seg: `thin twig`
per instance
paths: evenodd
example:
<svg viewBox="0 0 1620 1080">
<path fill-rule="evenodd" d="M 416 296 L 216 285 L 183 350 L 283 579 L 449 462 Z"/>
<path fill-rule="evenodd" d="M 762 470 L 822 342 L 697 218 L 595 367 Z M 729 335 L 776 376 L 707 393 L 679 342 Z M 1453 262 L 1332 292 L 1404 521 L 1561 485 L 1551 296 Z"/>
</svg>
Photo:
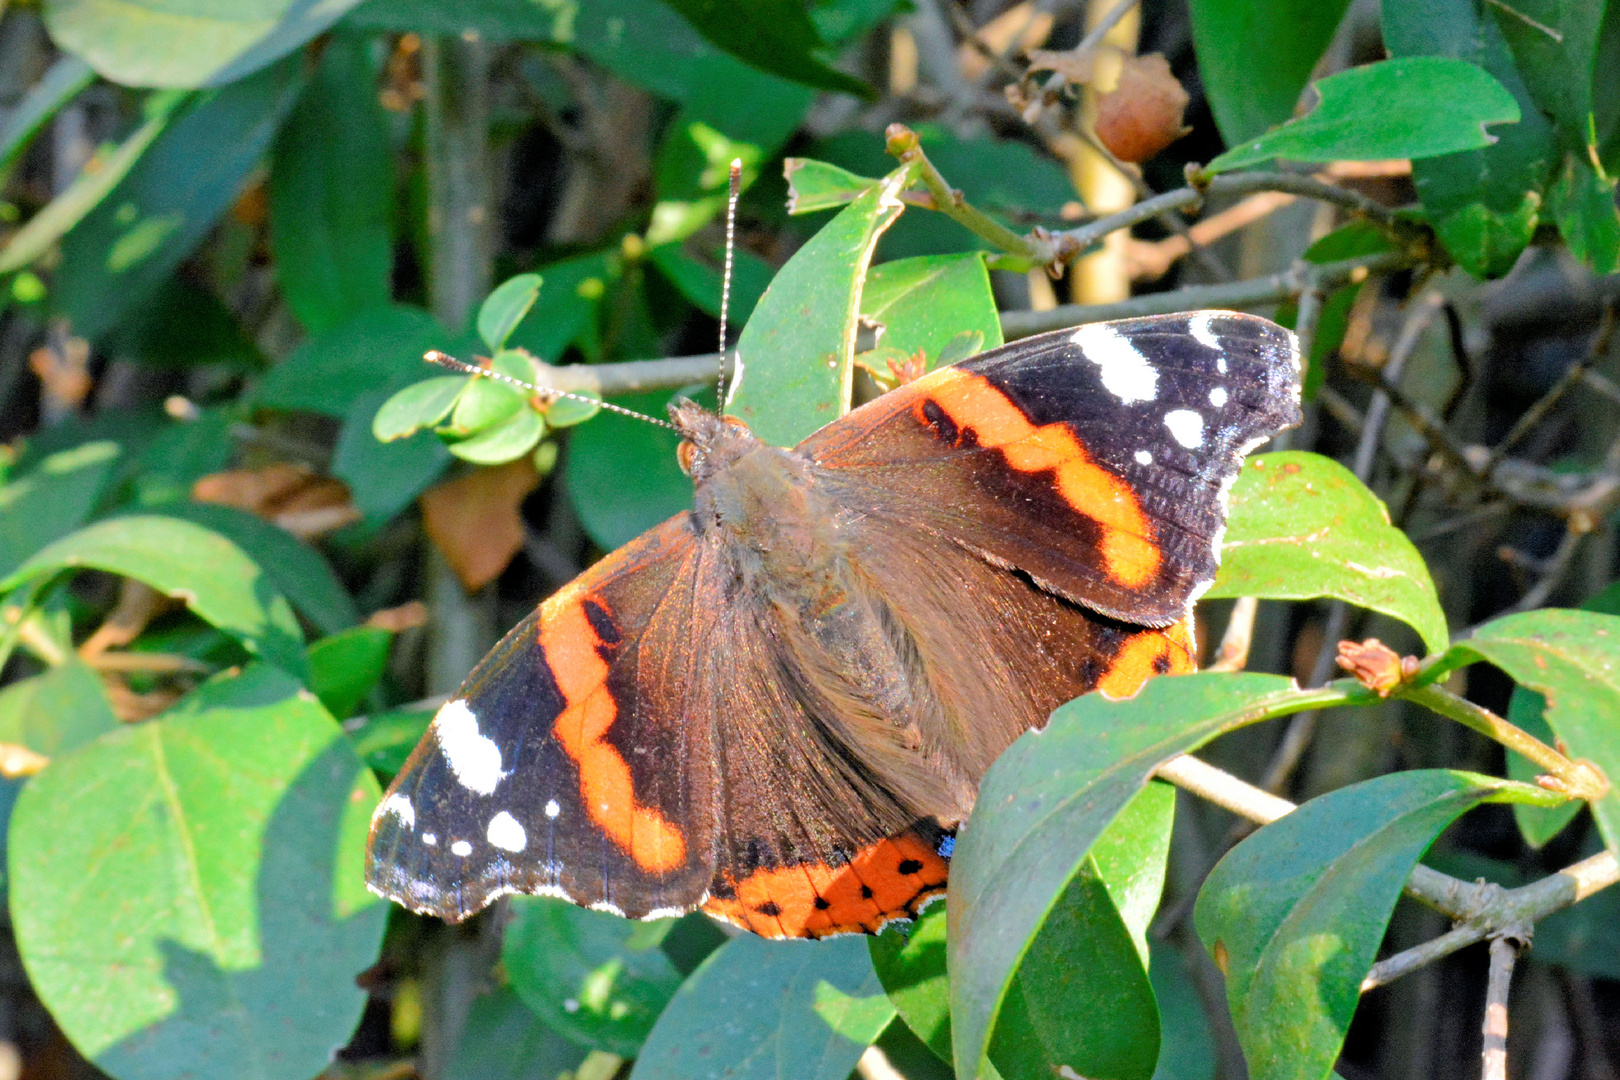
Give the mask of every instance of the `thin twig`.
<svg viewBox="0 0 1620 1080">
<path fill-rule="evenodd" d="M 1503 440 L 1493 447 L 1482 471 L 1484 476 L 1489 477 L 1508 452 L 1542 420 L 1570 389 L 1582 381 L 1588 369 L 1604 357 L 1608 352 L 1616 326 L 1615 308 L 1612 304 L 1605 307 L 1602 321 L 1587 350 L 1578 361 L 1569 368 L 1554 386 L 1523 413 Z"/>
<path fill-rule="evenodd" d="M 1511 938 L 1505 935 L 1492 939 L 1490 947 L 1490 960 L 1483 1031 L 1482 1066 L 1482 1080 L 1507 1080 L 1508 1001 L 1512 974 L 1518 953 L 1518 944 Z"/>
<path fill-rule="evenodd" d="M 1553 554 L 1542 565 L 1537 582 L 1508 610 L 1516 612 L 1529 611 L 1542 607 L 1562 582 L 1573 562 L 1586 532 L 1567 524 L 1563 535 Z"/>
<path fill-rule="evenodd" d="M 1228 619 L 1227 625 L 1215 659 L 1205 670 L 1230 672 L 1243 670 L 1247 663 L 1258 606 L 1257 597 L 1245 596 L 1236 599 Z"/>
<path fill-rule="evenodd" d="M 1297 809 L 1294 803 L 1248 784 L 1218 768 L 1190 755 L 1182 755 L 1166 762 L 1156 770 L 1157 775 L 1256 824 L 1268 824 Z"/>
</svg>

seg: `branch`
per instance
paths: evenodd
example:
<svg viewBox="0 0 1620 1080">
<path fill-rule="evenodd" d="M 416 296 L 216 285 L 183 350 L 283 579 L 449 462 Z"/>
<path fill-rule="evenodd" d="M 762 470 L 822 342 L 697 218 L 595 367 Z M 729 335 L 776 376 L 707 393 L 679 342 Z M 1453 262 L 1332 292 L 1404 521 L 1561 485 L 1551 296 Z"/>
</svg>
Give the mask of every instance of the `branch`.
<svg viewBox="0 0 1620 1080">
<path fill-rule="evenodd" d="M 1482 1080 L 1507 1080 L 1508 1001 L 1511 977 L 1519 948 L 1512 936 L 1504 934 L 1493 939 L 1490 948 L 1490 960 L 1483 1034 L 1482 1061 Z"/>
</svg>

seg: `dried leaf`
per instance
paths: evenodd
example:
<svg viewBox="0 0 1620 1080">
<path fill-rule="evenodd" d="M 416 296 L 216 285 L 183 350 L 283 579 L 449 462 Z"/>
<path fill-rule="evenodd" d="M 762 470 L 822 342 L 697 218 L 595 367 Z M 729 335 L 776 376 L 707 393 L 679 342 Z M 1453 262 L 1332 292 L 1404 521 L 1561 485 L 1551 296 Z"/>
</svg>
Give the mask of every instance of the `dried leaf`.
<svg viewBox="0 0 1620 1080">
<path fill-rule="evenodd" d="M 365 620 L 365 626 L 382 629 L 394 634 L 425 625 L 430 615 L 425 604 L 417 600 L 413 600 L 393 608 L 379 610 Z"/>
<path fill-rule="evenodd" d="M 93 384 L 88 369 L 90 350 L 88 340 L 67 334 L 64 324 L 59 324 L 51 333 L 47 344 L 29 354 L 29 367 L 40 380 L 48 407 L 63 412 L 77 411 L 88 396 Z"/>
<path fill-rule="evenodd" d="M 468 592 L 476 591 L 495 579 L 522 546 L 525 532 L 520 510 L 524 498 L 539 484 L 539 477 L 528 455 L 500 466 L 477 469 L 431 488 L 420 497 L 424 529 Z"/>
<path fill-rule="evenodd" d="M 270 521 L 305 540 L 326 533 L 360 520 L 362 514 L 353 506 L 349 490 L 341 480 L 316 475 L 302 466 L 286 463 L 276 463 L 257 469 L 231 470 L 205 476 L 193 485 L 192 496 L 196 501 L 234 506 Z"/>
<path fill-rule="evenodd" d="M 1037 49 L 1029 50 L 1030 71 L 1052 71 L 1062 75 L 1072 85 L 1083 85 L 1089 83 L 1092 78 L 1096 52 L 1093 48 L 1056 51 Z"/>
<path fill-rule="evenodd" d="M 1095 132 L 1099 140 L 1120 160 L 1133 163 L 1145 162 L 1192 129 L 1184 126 L 1183 119 L 1189 96 L 1172 74 L 1168 62 L 1161 54 L 1154 53 L 1128 59 L 1124 62 L 1116 88 L 1098 98 Z"/>
</svg>

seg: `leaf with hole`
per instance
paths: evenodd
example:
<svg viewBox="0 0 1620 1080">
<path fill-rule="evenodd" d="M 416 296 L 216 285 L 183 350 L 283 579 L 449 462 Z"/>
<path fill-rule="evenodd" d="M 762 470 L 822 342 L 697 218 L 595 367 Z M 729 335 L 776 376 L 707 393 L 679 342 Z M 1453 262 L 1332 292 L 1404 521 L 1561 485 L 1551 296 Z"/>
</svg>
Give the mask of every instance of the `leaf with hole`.
<svg viewBox="0 0 1620 1080">
<path fill-rule="evenodd" d="M 879 264 L 869 272 L 860 298 L 863 321 L 882 327 L 878 339 L 882 345 L 908 355 L 922 354 L 926 357 L 925 371 L 940 365 L 945 350 L 963 333 L 978 334 L 984 349 L 1002 345 L 1000 320 L 982 255 L 974 252 L 955 255 L 925 256 Z"/>
<path fill-rule="evenodd" d="M 78 1050 L 112 1076 L 268 1080 L 319 1073 L 350 1036 L 367 999 L 354 977 L 375 962 L 386 919 L 386 905 L 364 891 L 362 869 L 368 817 L 381 792 L 325 710 L 286 675 L 260 664 L 237 675 L 212 680 L 158 720 L 117 729 L 56 760 L 24 788 L 12 816 L 9 861 L 16 940 L 33 987 Z"/>
<path fill-rule="evenodd" d="M 1484 70 L 1468 62 L 1444 57 L 1402 57 L 1353 68 L 1318 81 L 1320 102 L 1312 112 L 1232 148 L 1210 162 L 1205 171 L 1212 174 L 1256 164 L 1275 158 L 1313 162 L 1431 157 L 1486 146 L 1496 139 L 1485 126 L 1519 121 L 1521 111 L 1509 91 Z"/>
<path fill-rule="evenodd" d="M 301 631 L 286 599 L 272 587 L 265 573 L 230 540 L 200 525 L 170 517 L 139 515 L 99 521 L 46 546 L 0 583 L 1 592 L 35 578 L 52 576 L 92 567 L 142 581 L 168 596 L 183 600 L 195 614 L 241 642 L 251 652 L 301 678 L 307 670 Z"/>
<path fill-rule="evenodd" d="M 1431 652 L 1443 651 L 1449 639 L 1444 615 L 1423 558 L 1404 534 L 1390 524 L 1384 504 L 1349 471 L 1329 458 L 1304 452 L 1291 451 L 1254 456 L 1244 463 L 1230 496 L 1231 511 L 1216 582 L 1207 595 L 1214 597 L 1253 596 L 1272 599 L 1301 599 L 1330 596 L 1392 616 L 1415 628 Z"/>
<path fill-rule="evenodd" d="M 788 214 L 802 214 L 839 207 L 852 202 L 879 184 L 879 180 L 858 175 L 836 165 L 809 158 L 786 158 L 784 164 L 784 174 L 789 186 L 787 208 Z"/>
<path fill-rule="evenodd" d="M 1375 960 L 1393 908 L 1414 866 L 1436 837 L 1460 815 L 1483 802 L 1552 802 L 1556 797 L 1537 788 L 1476 774 L 1447 770 L 1414 770 L 1383 776 L 1320 796 L 1248 837 L 1221 860 L 1203 884 L 1195 909 L 1197 932 L 1224 972 L 1231 1015 L 1254 1080 L 1315 1080 L 1328 1074 L 1337 1059 L 1360 996 L 1360 985 Z"/>
</svg>

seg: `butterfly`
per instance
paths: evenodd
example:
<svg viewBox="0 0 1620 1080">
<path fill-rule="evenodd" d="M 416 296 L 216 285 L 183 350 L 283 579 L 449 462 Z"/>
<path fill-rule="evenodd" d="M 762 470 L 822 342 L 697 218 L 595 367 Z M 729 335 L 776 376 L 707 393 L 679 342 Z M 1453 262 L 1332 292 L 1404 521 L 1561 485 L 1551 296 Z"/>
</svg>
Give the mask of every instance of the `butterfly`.
<svg viewBox="0 0 1620 1080">
<path fill-rule="evenodd" d="M 956 829 L 968 818 L 982 774 L 1013 740 L 1080 693 L 1131 696 L 1148 677 L 1195 669 L 1191 605 L 1215 579 L 1231 486 L 1247 451 L 1299 420 L 1299 352 L 1293 334 L 1255 315 L 1208 311 L 1094 324 L 1017 341 L 908 382 L 823 427 L 790 450 L 766 445 L 738 421 L 680 399 L 670 407 L 695 505 L 613 552 L 541 604 L 484 658 L 433 721 L 373 815 L 366 872 L 371 889 L 414 910 L 457 922 L 506 893 L 544 894 L 637 919 L 702 910 L 770 938 L 876 931 L 944 894 Z"/>
</svg>

